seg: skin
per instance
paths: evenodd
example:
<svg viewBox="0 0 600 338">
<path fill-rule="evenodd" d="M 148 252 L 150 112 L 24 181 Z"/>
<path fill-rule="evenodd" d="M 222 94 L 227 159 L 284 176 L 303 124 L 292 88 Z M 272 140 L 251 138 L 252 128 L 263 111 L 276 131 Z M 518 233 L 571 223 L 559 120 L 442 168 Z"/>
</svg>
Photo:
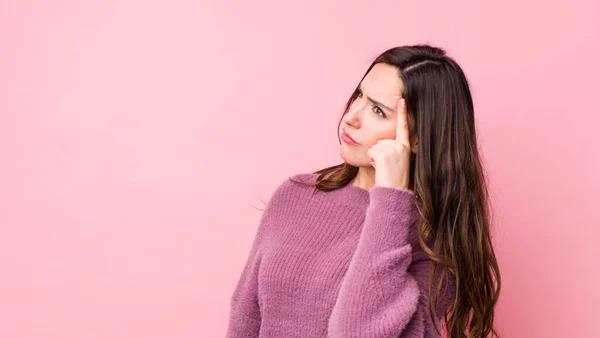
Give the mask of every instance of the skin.
<svg viewBox="0 0 600 338">
<path fill-rule="evenodd" d="M 397 68 L 383 63 L 378 63 L 370 70 L 361 83 L 361 93 L 353 103 L 344 117 L 342 128 L 359 144 L 353 145 L 342 142 L 340 153 L 345 162 L 359 168 L 358 174 L 351 183 L 357 187 L 368 190 L 374 186 L 381 186 L 402 189 L 408 189 L 409 179 L 409 164 L 411 152 L 417 153 L 417 139 L 411 146 L 405 101 L 401 96 L 403 89 L 403 84 L 398 75 Z M 381 104 L 372 103 L 367 97 L 371 98 Z"/>
</svg>

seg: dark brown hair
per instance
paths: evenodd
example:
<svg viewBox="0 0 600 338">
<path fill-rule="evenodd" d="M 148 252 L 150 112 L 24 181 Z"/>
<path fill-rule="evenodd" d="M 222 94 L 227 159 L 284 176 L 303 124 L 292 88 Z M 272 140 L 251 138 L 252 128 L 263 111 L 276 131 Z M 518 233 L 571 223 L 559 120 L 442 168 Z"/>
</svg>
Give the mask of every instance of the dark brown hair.
<svg viewBox="0 0 600 338">
<path fill-rule="evenodd" d="M 421 247 L 431 260 L 428 293 L 430 314 L 437 331 L 436 304 L 444 277 L 450 272 L 456 280 L 456 295 L 450 307 L 444 314 L 444 323 L 449 338 L 498 336 L 494 326 L 494 310 L 500 293 L 501 279 L 490 235 L 490 213 L 486 178 L 480 157 L 476 135 L 473 102 L 468 82 L 461 68 L 443 49 L 422 44 L 391 48 L 376 58 L 364 75 L 363 79 L 375 64 L 383 63 L 396 67 L 404 86 L 402 96 L 406 99 L 411 145 L 415 136 L 419 138 L 417 153 L 411 155 L 409 188 L 415 193 L 415 203 L 421 214 L 418 223 L 418 236 Z M 358 173 L 358 167 L 343 163 L 314 172 L 318 175 L 316 182 L 293 181 L 302 184 L 315 186 L 314 192 L 335 190 L 349 184 Z M 346 104 L 342 117 L 346 114 L 359 93 L 360 82 Z M 438 264 L 442 265 L 442 276 L 433 295 L 434 271 L 438 271 Z M 432 236 L 433 249 L 426 246 Z"/>
</svg>

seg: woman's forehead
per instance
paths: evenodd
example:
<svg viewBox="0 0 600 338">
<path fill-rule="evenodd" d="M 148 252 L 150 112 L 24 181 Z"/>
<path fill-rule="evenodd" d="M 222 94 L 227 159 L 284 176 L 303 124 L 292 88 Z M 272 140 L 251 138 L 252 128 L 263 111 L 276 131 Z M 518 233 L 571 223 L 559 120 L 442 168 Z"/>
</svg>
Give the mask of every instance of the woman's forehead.
<svg viewBox="0 0 600 338">
<path fill-rule="evenodd" d="M 365 77 L 361 83 L 360 88 L 375 99 L 391 105 L 395 104 L 395 100 L 399 99 L 403 84 L 398 75 L 398 71 L 395 67 L 383 64 L 376 64 Z"/>
</svg>

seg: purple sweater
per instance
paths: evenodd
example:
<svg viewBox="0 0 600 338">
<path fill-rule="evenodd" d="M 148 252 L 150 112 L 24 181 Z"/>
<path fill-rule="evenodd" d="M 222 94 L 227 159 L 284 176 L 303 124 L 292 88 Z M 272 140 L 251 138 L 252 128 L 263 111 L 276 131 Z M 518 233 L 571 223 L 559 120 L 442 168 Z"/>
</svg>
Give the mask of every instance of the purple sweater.
<svg viewBox="0 0 600 338">
<path fill-rule="evenodd" d="M 274 192 L 262 215 L 247 262 L 231 298 L 227 337 L 374 337 L 438 337 L 429 315 L 427 287 L 430 261 L 418 244 L 416 229 L 418 210 L 414 204 L 412 191 L 376 186 L 367 190 L 349 184 L 331 192 L 318 192 L 311 197 L 313 187 L 300 185 L 286 179 Z M 455 295 L 455 281 L 452 277 L 441 289 L 438 319 L 447 310 Z M 300 174 L 292 178 L 313 182 L 318 174 Z"/>
</svg>

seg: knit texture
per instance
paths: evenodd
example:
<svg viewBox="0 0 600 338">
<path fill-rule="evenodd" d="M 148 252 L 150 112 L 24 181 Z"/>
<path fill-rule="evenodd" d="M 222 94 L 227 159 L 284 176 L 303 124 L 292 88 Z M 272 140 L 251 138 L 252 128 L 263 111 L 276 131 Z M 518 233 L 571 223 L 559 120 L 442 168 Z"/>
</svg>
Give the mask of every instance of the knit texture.
<svg viewBox="0 0 600 338">
<path fill-rule="evenodd" d="M 330 192 L 319 191 L 312 197 L 313 187 L 297 184 L 286 179 L 274 192 L 262 215 L 247 261 L 231 298 L 227 337 L 359 337 L 363 338 L 396 337 L 439 337 L 430 319 L 428 301 L 429 259 L 418 244 L 417 233 L 418 211 L 414 203 L 414 193 L 410 190 L 376 186 L 366 190 L 350 184 Z M 437 315 L 439 319 L 455 297 L 455 281 L 452 277 L 442 285 Z M 296 174 L 293 179 L 314 182 L 318 174 Z"/>
</svg>

